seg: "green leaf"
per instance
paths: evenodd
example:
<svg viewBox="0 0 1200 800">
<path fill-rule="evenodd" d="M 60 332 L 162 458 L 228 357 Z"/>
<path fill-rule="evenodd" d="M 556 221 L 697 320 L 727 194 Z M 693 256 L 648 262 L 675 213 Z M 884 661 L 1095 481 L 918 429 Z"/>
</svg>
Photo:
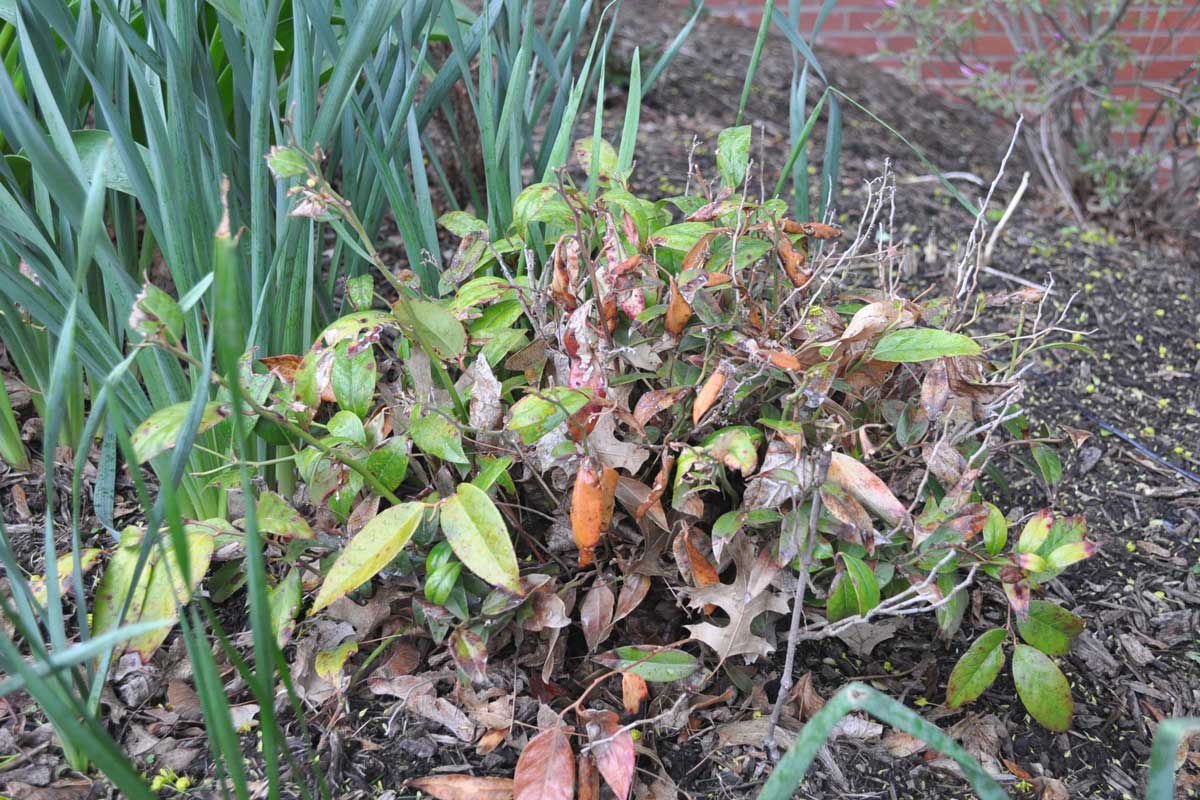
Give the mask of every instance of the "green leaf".
<svg viewBox="0 0 1200 800">
<path fill-rule="evenodd" d="M 1023 529 L 1016 546 L 1017 553 L 1036 553 L 1046 541 L 1054 521 L 1054 516 L 1050 511 L 1043 509 L 1029 519 Z"/>
<path fill-rule="evenodd" d="M 462 435 L 457 426 L 438 413 L 429 413 L 417 420 L 408 430 L 412 440 L 423 452 L 454 463 L 470 463 L 462 448 Z"/>
<path fill-rule="evenodd" d="M 460 561 L 476 575 L 491 584 L 501 586 L 518 595 L 525 594 L 520 584 L 517 559 L 503 518 L 491 499 L 484 491 L 471 484 L 465 483 L 459 485 L 457 493 L 444 502 L 441 512 L 441 526 L 445 536 Z"/>
<path fill-rule="evenodd" d="M 1050 552 L 1046 559 L 1048 569 L 1058 572 L 1073 564 L 1088 558 L 1095 552 L 1095 545 L 1090 542 L 1075 542 L 1062 545 Z"/>
<path fill-rule="evenodd" d="M 758 448 L 763 442 L 763 434 L 757 429 L 750 426 L 732 426 L 716 431 L 705 439 L 703 445 L 707 452 L 730 468 L 741 472 L 744 476 L 748 476 L 754 471 L 758 461 Z"/>
<path fill-rule="evenodd" d="M 994 505 L 990 503 L 984 503 L 988 513 L 983 532 L 983 539 L 987 552 L 993 556 L 1003 551 L 1007 543 L 1008 535 L 1008 524 L 1005 515 Z"/>
<path fill-rule="evenodd" d="M 1069 728 L 1073 714 L 1073 703 L 1068 680 L 1053 660 L 1040 650 L 1026 645 L 1017 645 L 1013 654 L 1012 673 L 1018 695 L 1026 709 L 1035 720 L 1051 731 L 1062 732 Z"/>
<path fill-rule="evenodd" d="M 462 325 L 452 313 L 439 304 L 425 300 L 403 299 L 394 304 L 395 317 L 406 333 L 410 334 L 416 341 L 430 347 L 436 356 L 447 360 L 457 358 L 466 349 L 467 339 Z"/>
<path fill-rule="evenodd" d="M 959 629 L 968 604 L 968 593 L 964 591 L 959 591 L 951 597 L 948 602 L 935 610 L 935 616 L 939 630 L 939 635 L 945 640 L 949 640 Z M 957 577 L 953 574 L 943 574 L 937 578 L 937 587 L 944 597 L 950 595 L 957 583 Z"/>
<path fill-rule="evenodd" d="M 266 155 L 266 160 L 269 168 L 276 179 L 283 180 L 304 175 L 308 172 L 308 165 L 307 161 L 301 152 L 295 148 L 283 146 L 273 146 Z"/>
<path fill-rule="evenodd" d="M 1007 631 L 1003 628 L 994 628 L 979 636 L 954 667 L 947 684 L 947 707 L 954 709 L 977 698 L 994 682 L 1005 662 L 1003 647 Z"/>
<path fill-rule="evenodd" d="M 455 210 L 444 214 L 437 219 L 438 224 L 457 237 L 464 238 L 474 233 L 488 233 L 488 226 L 485 220 L 481 220 L 466 212 L 459 210 Z"/>
<path fill-rule="evenodd" d="M 501 457 L 488 459 L 479 473 L 471 482 L 477 487 L 486 491 L 499 480 L 503 481 L 507 475 L 507 471 L 514 459 L 510 456 Z M 506 482 L 511 486 L 511 478 Z"/>
<path fill-rule="evenodd" d="M 358 311 L 368 311 L 374 300 L 374 279 L 369 273 L 348 279 L 346 285 L 346 296 L 354 308 Z"/>
<path fill-rule="evenodd" d="M 891 332 L 879 340 L 870 358 L 886 362 L 920 362 L 950 356 L 978 355 L 981 351 L 980 346 L 971 338 L 962 334 L 931 328 L 911 328 Z"/>
<path fill-rule="evenodd" d="M 131 437 L 132 444 L 138 463 L 143 463 L 175 447 L 178 436 L 189 414 L 191 401 L 184 401 L 156 411 L 140 424 Z M 206 404 L 196 433 L 198 435 L 222 422 L 228 416 L 228 408 L 219 402 L 213 401 Z"/>
<path fill-rule="evenodd" d="M 530 223 L 543 222 L 566 226 L 571 225 L 574 219 L 571 209 L 561 197 L 557 186 L 551 183 L 535 183 L 522 190 L 513 203 L 513 223 L 519 235 L 524 236 Z"/>
<path fill-rule="evenodd" d="M 268 598 L 271 618 L 277 644 L 281 649 L 289 642 L 296 627 L 296 618 L 302 599 L 301 575 L 298 569 L 293 568 L 277 585 L 268 589 Z"/>
<path fill-rule="evenodd" d="M 625 646 L 595 657 L 596 661 L 609 669 L 635 674 L 649 682 L 670 682 L 685 679 L 699 669 L 699 661 L 693 656 L 681 650 L 664 650 L 657 652 L 651 647 Z"/>
<path fill-rule="evenodd" d="M 340 342 L 337 347 L 331 371 L 330 380 L 335 398 L 340 408 L 352 412 L 362 420 L 369 412 L 374 398 L 377 376 L 377 369 L 373 349 L 369 346 L 359 349 L 352 356 L 349 352 L 351 342 Z"/>
<path fill-rule="evenodd" d="M 256 521 L 259 531 L 289 538 L 310 539 L 314 537 L 313 531 L 302 515 L 298 512 L 281 496 L 269 490 L 263 490 L 260 494 L 256 508 Z"/>
<path fill-rule="evenodd" d="M 517 433 L 525 444 L 532 444 L 561 425 L 570 416 L 582 409 L 588 403 L 588 396 L 582 392 L 564 387 L 555 387 L 539 395 L 528 394 L 512 406 L 506 428 Z"/>
<path fill-rule="evenodd" d="M 722 130 L 718 137 L 717 167 L 723 183 L 726 187 L 736 190 L 740 187 L 745 179 L 749 161 L 752 128 L 749 124 Z"/>
<path fill-rule="evenodd" d="M 390 491 L 394 491 L 403 481 L 406 475 L 409 460 L 408 451 L 408 440 L 402 437 L 393 436 L 374 449 L 367 457 L 367 469 Z"/>
<path fill-rule="evenodd" d="M 142 291 L 135 301 L 134 310 L 129 321 L 131 327 L 137 330 L 143 337 L 148 339 L 162 332 L 169 343 L 178 344 L 183 334 L 184 318 L 179 304 L 168 294 L 147 281 L 143 287 Z"/>
<path fill-rule="evenodd" d="M 164 555 L 154 564 L 146 590 L 144 602 L 137 620 L 129 616 L 129 621 L 150 621 L 177 618 L 177 608 L 190 600 L 193 592 L 207 572 L 214 549 L 214 537 L 206 532 L 194 532 L 186 536 L 190 573 L 185 577 L 173 546 L 166 546 Z M 126 646 L 147 661 L 170 634 L 171 627 L 162 627 L 142 633 L 128 640 Z"/>
<path fill-rule="evenodd" d="M 704 222 L 683 222 L 662 228 L 651 237 L 651 242 L 656 245 L 670 250 L 687 251 L 691 249 L 701 237 L 712 230 L 712 224 Z"/>
<path fill-rule="evenodd" d="M 326 424 L 326 428 L 330 435 L 344 441 L 359 445 L 366 443 L 366 431 L 361 419 L 354 412 L 347 410 L 341 410 L 332 416 Z"/>
<path fill-rule="evenodd" d="M 1059 457 L 1055 450 L 1047 445 L 1038 443 L 1033 445 L 1031 449 L 1033 457 L 1038 466 L 1041 475 L 1047 486 L 1054 487 L 1060 482 L 1063 474 L 1063 466 Z"/>
<path fill-rule="evenodd" d="M 880 595 L 879 584 L 873 571 L 865 562 L 858 558 L 845 553 L 840 553 L 842 560 L 846 567 L 847 574 L 851 576 L 855 592 L 858 602 L 859 614 L 865 614 L 877 606 L 880 601 Z"/>
<path fill-rule="evenodd" d="M 617 154 L 611 143 L 603 139 L 596 142 L 592 136 L 579 139 L 575 144 L 574 153 L 582 168 L 588 176 L 611 177 L 617 171 Z M 597 164 L 592 164 L 594 154 Z"/>
<path fill-rule="evenodd" d="M 359 531 L 339 555 L 327 574 L 311 610 L 311 615 L 368 581 L 389 563 L 407 543 L 420 522 L 425 507 L 420 503 L 405 503 L 387 509 L 374 517 Z"/>
<path fill-rule="evenodd" d="M 1017 624 L 1021 638 L 1030 645 L 1050 656 L 1064 656 L 1069 650 L 1072 639 L 1085 628 L 1084 620 L 1056 603 L 1043 600 L 1032 600 L 1029 605 L 1027 618 L 1023 620 L 1018 617 Z"/>
</svg>

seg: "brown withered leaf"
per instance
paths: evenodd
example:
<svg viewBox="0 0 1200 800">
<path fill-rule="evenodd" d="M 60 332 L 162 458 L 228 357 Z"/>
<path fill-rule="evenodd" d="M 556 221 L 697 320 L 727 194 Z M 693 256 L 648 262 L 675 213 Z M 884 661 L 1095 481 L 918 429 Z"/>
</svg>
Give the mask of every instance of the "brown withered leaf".
<svg viewBox="0 0 1200 800">
<path fill-rule="evenodd" d="M 922 459 L 931 472 L 943 486 L 956 484 L 961 478 L 968 465 L 965 458 L 948 442 L 941 441 L 935 443 L 925 442 L 921 448 Z"/>
<path fill-rule="evenodd" d="M 291 354 L 263 357 L 260 361 L 268 370 L 272 374 L 285 384 L 293 385 L 296 373 L 300 366 L 302 360 L 302 356 Z"/>
<path fill-rule="evenodd" d="M 989 405 L 998 401 L 1014 387 L 1013 383 L 986 383 L 987 360 L 980 356 L 958 356 L 946 359 L 948 384 L 953 395 L 969 398 L 982 405 Z"/>
<path fill-rule="evenodd" d="M 828 479 L 842 488 L 868 509 L 893 527 L 907 525 L 910 521 L 907 509 L 895 496 L 887 485 L 866 466 L 851 456 L 834 452 L 829 466 Z"/>
<path fill-rule="evenodd" d="M 751 626 L 755 619 L 766 611 L 783 614 L 789 610 L 788 601 L 768 588 L 754 595 L 749 592 L 750 577 L 756 561 L 755 549 L 746 536 L 739 533 L 728 546 L 732 553 L 736 568 L 735 581 L 731 584 L 718 583 L 691 590 L 689 604 L 692 608 L 701 608 L 711 603 L 721 608 L 728 616 L 729 622 L 725 627 L 719 627 L 709 622 L 686 626 L 693 638 L 703 642 L 715 651 L 722 660 L 738 655 L 767 656 L 774 649 L 766 640 L 752 633 Z"/>
<path fill-rule="evenodd" d="M 811 672 L 806 672 L 796 683 L 789 694 L 788 701 L 795 710 L 800 720 L 805 721 L 809 719 L 824 707 L 825 701 L 816 690 L 813 684 Z"/>
<path fill-rule="evenodd" d="M 629 474 L 636 474 L 650 456 L 650 450 L 633 442 L 616 439 L 616 422 L 614 413 L 601 413 L 587 439 L 591 450 L 606 468 L 626 470 Z"/>
<path fill-rule="evenodd" d="M 555 724 L 529 740 L 518 759 L 513 780 L 514 800 L 572 800 L 575 792 L 575 758 L 564 728 L 561 724 Z"/>
<path fill-rule="evenodd" d="M 649 516 L 650 520 L 664 531 L 669 530 L 667 519 L 661 504 L 658 500 L 651 497 L 651 488 L 636 479 L 621 475 L 619 478 L 616 490 L 616 497 L 630 514 L 640 521 L 639 515 L 644 504 L 645 512 L 641 516 Z"/>
<path fill-rule="evenodd" d="M 580 608 L 580 619 L 589 652 L 594 652 L 600 643 L 604 641 L 611 631 L 615 602 L 613 593 L 607 582 L 598 581 L 585 596 Z"/>
<path fill-rule="evenodd" d="M 651 579 L 647 576 L 639 573 L 631 573 L 625 577 L 617 600 L 613 619 L 614 623 L 623 619 L 633 612 L 641 603 L 649 591 Z"/>
<path fill-rule="evenodd" d="M 619 800 L 627 800 L 632 785 L 636 759 L 634 743 L 630 732 L 621 730 L 618 714 L 607 710 L 591 710 L 580 713 L 584 724 L 600 774 Z"/>
<path fill-rule="evenodd" d="M 886 733 L 880 742 L 893 758 L 905 758 L 921 752 L 926 749 L 926 744 L 919 738 L 898 730 L 893 730 Z"/>
<path fill-rule="evenodd" d="M 803 243 L 798 249 L 785 234 L 778 237 L 777 251 L 785 273 L 795 288 L 804 288 L 812 279 L 812 273 L 803 268 L 807 260 L 807 251 Z"/>
<path fill-rule="evenodd" d="M 513 780 L 509 778 L 495 777 L 481 777 L 462 774 L 439 774 L 407 781 L 406 786 L 420 791 L 440 800 L 510 800 L 513 796 Z"/>
<path fill-rule="evenodd" d="M 633 411 L 634 419 L 643 427 L 657 415 L 675 405 L 683 395 L 690 391 L 691 387 L 684 386 L 671 389 L 657 389 L 644 393 L 638 400 Z"/>
<path fill-rule="evenodd" d="M 857 311 L 839 338 L 841 342 L 852 342 L 870 338 L 890 328 L 895 329 L 910 327 L 920 321 L 920 313 L 916 306 L 909 301 L 883 300 L 867 304 Z"/>
<path fill-rule="evenodd" d="M 596 765 L 595 758 L 589 753 L 583 753 L 577 760 L 577 794 L 578 800 L 600 800 L 601 794 L 601 777 Z"/>
<path fill-rule="evenodd" d="M 693 402 L 692 413 L 693 424 L 698 425 L 702 417 L 713 405 L 719 396 L 727 378 L 727 367 L 722 361 L 706 380 Z"/>
<path fill-rule="evenodd" d="M 832 481 L 827 481 L 819 490 L 823 507 L 836 519 L 843 523 L 846 527 L 838 531 L 841 538 L 857 543 L 867 548 L 869 556 L 873 554 L 875 547 L 875 528 L 866 509 L 851 495 L 840 486 Z"/>
<path fill-rule="evenodd" d="M 921 406 L 930 422 L 937 422 L 950 396 L 946 362 L 945 359 L 938 359 L 928 369 L 922 382 L 921 393 Z"/>
<path fill-rule="evenodd" d="M 664 449 L 662 454 L 660 471 L 656 476 L 650 493 L 638 508 L 634 517 L 639 521 L 657 505 L 661 509 L 660 500 L 666 489 L 675 460 L 675 455 Z M 662 520 L 665 522 L 665 513 Z M 661 527 L 667 528 L 665 524 Z"/>
</svg>

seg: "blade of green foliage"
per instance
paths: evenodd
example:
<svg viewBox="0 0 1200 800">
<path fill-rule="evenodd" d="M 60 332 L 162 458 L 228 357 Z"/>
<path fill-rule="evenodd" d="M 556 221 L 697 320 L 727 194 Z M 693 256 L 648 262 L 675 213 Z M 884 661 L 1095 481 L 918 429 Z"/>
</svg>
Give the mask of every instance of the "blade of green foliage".
<svg viewBox="0 0 1200 800">
<path fill-rule="evenodd" d="M 947 684 L 947 707 L 956 708 L 977 698 L 994 682 L 1005 662 L 1005 657 L 1003 648 L 1007 632 L 1004 628 L 994 628 L 980 635 L 955 665 Z"/>
<path fill-rule="evenodd" d="M 409 540 L 420 522 L 425 507 L 419 503 L 407 503 L 384 510 L 374 517 L 355 535 L 339 555 L 326 576 L 309 614 L 315 613 L 369 580 L 392 561 Z"/>
<path fill-rule="evenodd" d="M 953 759 L 959 766 L 981 800 L 1006 800 L 1007 796 L 1000 786 L 964 748 L 936 727 L 906 707 L 875 689 L 860 683 L 850 683 L 842 689 L 804 726 L 792 747 L 775 768 L 758 796 L 759 800 L 789 800 L 800 786 L 810 766 L 840 720 L 853 711 L 865 711 L 888 725 L 920 739 L 932 748 Z"/>
<path fill-rule="evenodd" d="M 459 485 L 457 493 L 446 500 L 441 509 L 440 519 L 442 529 L 455 554 L 468 569 L 487 582 L 504 588 L 519 595 L 524 593 L 520 584 L 518 562 L 503 518 L 490 497 L 475 485 L 465 483 Z"/>
</svg>

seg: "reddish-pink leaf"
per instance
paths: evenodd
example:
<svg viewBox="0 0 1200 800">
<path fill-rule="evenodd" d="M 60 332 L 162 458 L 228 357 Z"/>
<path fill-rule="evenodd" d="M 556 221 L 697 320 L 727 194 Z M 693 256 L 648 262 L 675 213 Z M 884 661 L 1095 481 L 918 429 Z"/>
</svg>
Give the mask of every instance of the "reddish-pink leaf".
<svg viewBox="0 0 1200 800">
<path fill-rule="evenodd" d="M 575 762 L 574 755 L 564 729 L 561 725 L 556 725 L 529 740 L 518 759 L 513 780 L 514 800 L 573 800 L 575 791 Z"/>
<path fill-rule="evenodd" d="M 834 453 L 829 467 L 828 478 L 889 524 L 895 526 L 904 524 L 908 519 L 907 509 L 895 496 L 885 483 L 866 466 L 852 457 L 841 453 Z"/>
<path fill-rule="evenodd" d="M 621 730 L 618 716 L 615 712 L 604 710 L 600 711 L 587 711 L 582 714 L 597 766 L 605 781 L 619 800 L 627 800 L 632 785 L 636 757 L 634 743 L 630 732 Z"/>
</svg>

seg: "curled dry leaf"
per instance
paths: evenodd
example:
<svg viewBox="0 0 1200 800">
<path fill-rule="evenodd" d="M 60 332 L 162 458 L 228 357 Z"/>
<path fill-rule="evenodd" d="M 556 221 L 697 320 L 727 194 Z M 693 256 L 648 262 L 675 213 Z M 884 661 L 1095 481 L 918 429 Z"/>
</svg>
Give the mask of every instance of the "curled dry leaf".
<svg viewBox="0 0 1200 800">
<path fill-rule="evenodd" d="M 513 780 L 514 800 L 573 800 L 575 789 L 575 759 L 563 725 L 556 724 L 529 740 L 518 759 Z"/>
<path fill-rule="evenodd" d="M 690 387 L 684 386 L 671 389 L 657 389 L 644 393 L 638 400 L 633 411 L 633 416 L 639 425 L 644 426 L 658 414 L 676 404 L 683 395 L 690 391 Z"/>
<path fill-rule="evenodd" d="M 428 776 L 408 781 L 406 785 L 440 800 L 508 800 L 513 797 L 513 779 L 498 777 L 480 777 L 462 774 L 441 774 Z"/>
<path fill-rule="evenodd" d="M 594 757 L 589 753 L 583 753 L 577 760 L 577 791 L 578 800 L 600 800 L 601 794 L 600 774 L 597 768 Z"/>
<path fill-rule="evenodd" d="M 647 682 L 640 676 L 630 671 L 622 674 L 622 692 L 623 706 L 628 714 L 638 714 L 642 704 L 649 696 Z"/>
<path fill-rule="evenodd" d="M 842 488 L 867 508 L 893 527 L 908 524 L 909 516 L 906 508 L 895 496 L 885 483 L 866 466 L 849 455 L 833 452 L 828 474 L 828 479 Z"/>
<path fill-rule="evenodd" d="M 676 280 L 672 277 L 669 285 L 668 306 L 665 318 L 665 330 L 673 337 L 678 338 L 681 334 L 692 315 L 692 307 L 684 297 Z"/>
<path fill-rule="evenodd" d="M 785 272 L 792 284 L 796 288 L 803 288 L 812 280 L 812 273 L 803 268 L 808 256 L 804 246 L 797 248 L 786 235 L 779 235 L 777 251 Z"/>
<path fill-rule="evenodd" d="M 596 711 L 592 710 L 581 714 L 592 747 L 591 751 L 601 775 L 619 800 L 627 800 L 632 785 L 636 759 L 634 743 L 630 732 L 621 728 L 618 716 L 615 712 L 606 710 Z"/>
<path fill-rule="evenodd" d="M 826 240 L 842 236 L 842 228 L 820 222 L 801 222 L 785 219 L 781 222 L 784 232 L 791 234 L 802 234 L 810 238 L 821 240 Z"/>
<path fill-rule="evenodd" d="M 693 403 L 692 412 L 693 424 L 699 424 L 700 420 L 713 405 L 725 384 L 727 377 L 725 364 L 721 363 L 705 382 L 698 393 Z"/>
<path fill-rule="evenodd" d="M 611 520 L 618 476 L 615 470 L 601 466 L 599 470 L 591 458 L 585 458 L 577 473 L 572 496 L 571 522 L 573 535 L 578 548 L 580 566 L 586 566 L 594 561 L 594 553 L 601 536 Z"/>
<path fill-rule="evenodd" d="M 638 607 L 647 595 L 650 587 L 650 577 L 639 573 L 632 573 L 626 576 L 619 594 L 613 619 L 614 623 L 626 617 Z"/>
<path fill-rule="evenodd" d="M 623 475 L 619 477 L 616 489 L 616 498 L 621 502 L 622 506 L 640 522 L 643 516 L 649 515 L 651 521 L 663 530 L 669 530 L 667 519 L 661 503 L 651 497 L 651 488 L 637 480 Z"/>
</svg>

